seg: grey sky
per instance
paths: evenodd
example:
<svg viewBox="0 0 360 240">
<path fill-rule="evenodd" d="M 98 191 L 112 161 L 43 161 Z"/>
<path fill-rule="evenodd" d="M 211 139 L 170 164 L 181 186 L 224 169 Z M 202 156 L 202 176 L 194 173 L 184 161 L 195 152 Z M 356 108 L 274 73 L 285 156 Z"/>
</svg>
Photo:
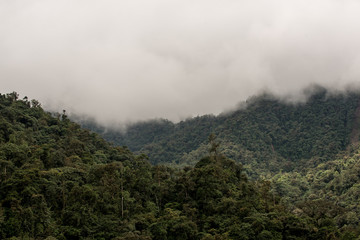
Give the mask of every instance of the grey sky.
<svg viewBox="0 0 360 240">
<path fill-rule="evenodd" d="M 221 112 L 234 106 L 239 102 L 265 89 L 281 95 L 298 96 L 301 89 L 312 83 L 317 83 L 331 88 L 342 89 L 349 84 L 360 82 L 360 1 L 342 0 L 176 0 L 0 0 L 0 80 L 2 93 L 13 91 L 40 100 L 47 109 L 59 111 L 63 110 L 94 116 L 103 123 L 122 122 L 159 117 L 175 120 L 190 116 Z"/>
</svg>

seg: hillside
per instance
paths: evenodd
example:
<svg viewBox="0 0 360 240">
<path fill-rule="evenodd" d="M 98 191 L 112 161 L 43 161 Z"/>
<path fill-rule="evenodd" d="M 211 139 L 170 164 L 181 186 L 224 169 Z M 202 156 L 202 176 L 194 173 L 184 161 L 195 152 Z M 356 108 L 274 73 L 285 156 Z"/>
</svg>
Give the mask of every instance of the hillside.
<svg viewBox="0 0 360 240">
<path fill-rule="evenodd" d="M 242 166 L 219 152 L 219 143 L 213 135 L 208 139 L 210 147 L 194 166 L 181 169 L 161 165 L 151 166 L 144 155 L 135 155 L 126 148 L 113 146 L 105 141 L 98 135 L 83 129 L 77 124 L 69 120 L 66 114 L 52 114 L 45 112 L 37 100 L 18 99 L 18 94 L 14 93 L 0 95 L 0 239 L 111 239 L 115 240 L 136 239 L 148 240 L 155 239 L 181 240 L 186 239 L 205 240 L 246 239 L 354 239 L 360 234 L 357 203 L 358 197 L 357 190 L 359 183 L 357 161 L 359 154 L 356 148 L 351 155 L 319 165 L 311 171 L 298 175 L 294 172 L 276 175 L 271 183 L 268 179 L 248 180 Z"/>
<path fill-rule="evenodd" d="M 238 109 L 230 113 L 213 116 L 209 115 L 188 119 L 175 124 L 166 120 L 154 120 L 130 125 L 125 133 L 111 129 L 106 129 L 91 122 L 82 121 L 84 127 L 100 133 L 106 139 L 117 145 L 129 147 L 134 152 L 147 154 L 152 164 L 177 164 L 182 166 L 195 164 L 197 160 L 207 152 L 207 138 L 213 132 L 221 144 L 221 150 L 226 156 L 243 164 L 250 175 L 258 176 L 260 172 L 276 173 L 280 170 L 284 171 L 299 170 L 305 165 L 315 166 L 334 157 L 339 153 L 347 149 L 350 145 L 355 143 L 359 135 L 356 115 L 360 94 L 351 91 L 345 94 L 329 94 L 325 89 L 319 88 L 309 95 L 306 103 L 291 104 L 283 102 L 271 95 L 267 94 L 251 98 Z"/>
</svg>

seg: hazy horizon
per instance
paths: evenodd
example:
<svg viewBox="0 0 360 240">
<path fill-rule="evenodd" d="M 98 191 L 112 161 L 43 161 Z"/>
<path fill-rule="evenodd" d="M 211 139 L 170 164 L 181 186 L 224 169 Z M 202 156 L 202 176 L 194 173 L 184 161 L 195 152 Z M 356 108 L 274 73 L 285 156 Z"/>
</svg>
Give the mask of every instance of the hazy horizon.
<svg viewBox="0 0 360 240">
<path fill-rule="evenodd" d="M 105 1 L 86 0 L 73 1 L 37 0 L 0 1 L 0 65 L 1 93 L 16 91 L 22 96 L 38 99 L 47 110 L 68 112 L 93 117 L 102 124 L 120 123 L 158 118 L 164 118 L 174 121 L 197 115 L 217 114 L 233 108 L 236 104 L 264 91 L 269 91 L 281 97 L 295 101 L 303 98 L 302 90 L 314 83 L 335 91 L 341 91 L 352 86 L 360 86 L 360 1 L 321 0 L 317 1 L 265 0 L 221 1 L 215 0 L 179 1 L 159 0 Z"/>
</svg>

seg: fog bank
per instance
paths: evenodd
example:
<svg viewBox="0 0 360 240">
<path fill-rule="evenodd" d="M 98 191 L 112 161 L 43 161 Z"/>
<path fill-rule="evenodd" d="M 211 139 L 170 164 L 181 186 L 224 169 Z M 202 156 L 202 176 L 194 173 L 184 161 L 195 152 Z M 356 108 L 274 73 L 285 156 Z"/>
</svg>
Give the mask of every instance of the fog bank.
<svg viewBox="0 0 360 240">
<path fill-rule="evenodd" d="M 130 0 L 119 1 L 71 0 L 6 0 L 0 2 L 0 92 L 4 93 L 13 91 L 40 100 L 45 108 L 52 111 L 66 111 L 91 116 L 103 124 L 118 123 L 156 118 L 167 118 L 174 121 L 187 117 L 212 113 L 217 114 L 256 94 L 265 90 L 292 100 L 301 99 L 302 89 L 312 84 L 318 84 L 331 89 L 342 90 L 348 86 L 360 84 L 360 1 L 319 0 L 315 1 L 267 0 L 205 0 Z"/>
</svg>

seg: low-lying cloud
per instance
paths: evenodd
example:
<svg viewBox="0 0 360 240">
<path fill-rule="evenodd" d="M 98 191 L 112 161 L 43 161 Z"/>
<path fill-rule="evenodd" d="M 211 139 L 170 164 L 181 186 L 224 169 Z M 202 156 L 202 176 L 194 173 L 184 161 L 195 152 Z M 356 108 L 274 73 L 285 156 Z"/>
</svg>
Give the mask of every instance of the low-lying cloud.
<svg viewBox="0 0 360 240">
<path fill-rule="evenodd" d="M 319 0 L 315 1 L 272 0 L 221 0 L 123 0 L 75 0 L 6 0 L 0 2 L 0 69 L 1 93 L 16 91 L 23 95 L 40 100 L 47 109 L 58 111 L 65 109 L 69 112 L 92 116 L 102 123 L 125 122 L 161 117 L 176 121 L 185 117 L 210 113 L 219 113 L 234 106 L 239 102 L 263 90 L 269 90 L 281 96 L 290 95 L 294 98 L 299 97 L 302 89 L 313 83 L 340 90 L 360 81 L 360 1 Z"/>
</svg>

